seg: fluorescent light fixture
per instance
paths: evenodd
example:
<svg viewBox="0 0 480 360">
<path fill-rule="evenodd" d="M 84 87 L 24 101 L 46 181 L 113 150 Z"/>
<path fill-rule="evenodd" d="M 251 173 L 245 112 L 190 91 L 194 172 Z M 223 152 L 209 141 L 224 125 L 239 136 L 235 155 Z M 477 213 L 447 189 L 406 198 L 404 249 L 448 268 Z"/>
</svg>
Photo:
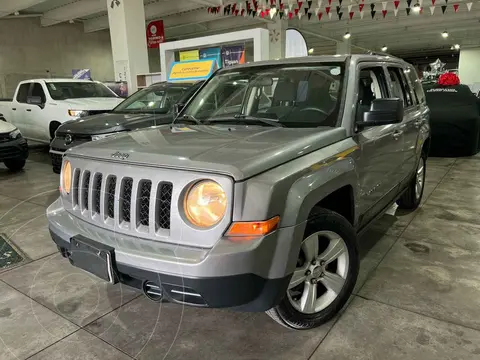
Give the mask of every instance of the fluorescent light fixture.
<svg viewBox="0 0 480 360">
<path fill-rule="evenodd" d="M 310 48 L 308 51 L 308 54 L 313 54 L 314 50 L 314 48 Z"/>
<path fill-rule="evenodd" d="M 420 13 L 421 7 L 419 3 L 416 3 L 413 7 L 413 9 L 412 9 L 414 13 Z"/>
<path fill-rule="evenodd" d="M 449 33 L 447 31 L 443 31 L 441 34 L 442 37 L 446 39 L 447 37 L 448 39 Z"/>
<path fill-rule="evenodd" d="M 454 44 L 453 48 L 456 50 L 459 50 L 460 49 L 460 45 L 458 44 Z"/>
<path fill-rule="evenodd" d="M 388 49 L 388 47 L 384 45 L 381 49 L 383 51 L 381 52 L 386 52 Z"/>
</svg>

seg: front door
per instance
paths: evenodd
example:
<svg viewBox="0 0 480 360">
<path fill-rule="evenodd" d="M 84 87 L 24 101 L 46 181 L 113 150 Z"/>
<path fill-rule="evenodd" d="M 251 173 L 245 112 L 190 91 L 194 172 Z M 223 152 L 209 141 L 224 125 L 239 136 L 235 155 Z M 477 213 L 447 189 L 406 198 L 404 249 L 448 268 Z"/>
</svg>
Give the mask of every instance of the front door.
<svg viewBox="0 0 480 360">
<path fill-rule="evenodd" d="M 27 126 L 26 117 L 27 112 L 26 111 L 29 106 L 27 103 L 27 99 L 30 91 L 31 83 L 24 83 L 19 85 L 15 100 L 12 104 L 12 120 L 8 120 L 19 129 L 24 137 L 28 138 L 30 128 Z"/>
<path fill-rule="evenodd" d="M 379 212 L 393 201 L 397 190 L 403 159 L 403 133 L 399 123 L 358 129 L 354 137 L 361 150 L 361 157 L 358 165 L 360 202 L 358 210 L 362 216 L 360 226 L 368 222 Z M 357 80 L 358 96 L 356 103 L 356 122 L 362 121 L 364 113 L 369 110 L 373 100 L 390 97 L 385 70 L 380 64 L 376 66 L 363 66 L 356 72 L 360 75 Z"/>
<path fill-rule="evenodd" d="M 40 97 L 42 101 L 43 106 L 28 104 L 28 108 L 26 110 L 26 121 L 28 125 L 29 129 L 29 138 L 40 141 L 44 142 L 48 142 L 50 140 L 49 129 L 48 123 L 46 123 L 44 118 L 45 114 L 44 108 L 46 100 L 45 94 L 41 84 L 39 83 L 33 83 L 31 90 L 30 96 L 35 97 Z"/>
</svg>

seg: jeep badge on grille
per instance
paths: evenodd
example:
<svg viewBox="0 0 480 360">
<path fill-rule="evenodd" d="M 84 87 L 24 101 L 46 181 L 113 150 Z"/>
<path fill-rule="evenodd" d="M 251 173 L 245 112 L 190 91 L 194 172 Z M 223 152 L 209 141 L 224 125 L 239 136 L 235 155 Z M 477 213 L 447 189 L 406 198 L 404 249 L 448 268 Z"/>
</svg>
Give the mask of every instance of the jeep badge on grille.
<svg viewBox="0 0 480 360">
<path fill-rule="evenodd" d="M 68 133 L 65 137 L 65 145 L 68 145 L 72 143 L 73 141 L 73 139 L 71 135 L 69 134 Z"/>
<path fill-rule="evenodd" d="M 122 153 L 117 151 L 116 153 L 111 154 L 111 157 L 115 159 L 124 160 L 126 160 L 129 156 L 129 154 L 127 153 Z"/>
</svg>

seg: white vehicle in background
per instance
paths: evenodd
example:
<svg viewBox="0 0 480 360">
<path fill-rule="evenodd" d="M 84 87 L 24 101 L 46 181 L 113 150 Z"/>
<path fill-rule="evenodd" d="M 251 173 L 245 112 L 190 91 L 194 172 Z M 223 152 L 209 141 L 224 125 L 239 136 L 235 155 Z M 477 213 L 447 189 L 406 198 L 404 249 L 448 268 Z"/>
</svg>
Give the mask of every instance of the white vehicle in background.
<svg viewBox="0 0 480 360">
<path fill-rule="evenodd" d="M 68 79 L 34 79 L 20 82 L 15 92 L 14 98 L 10 100 L 0 99 L 0 120 L 4 120 L 17 127 L 25 138 L 48 144 L 54 137 L 55 131 L 61 124 L 71 120 L 75 120 L 85 116 L 107 112 L 111 110 L 124 100 L 102 83 L 88 80 Z"/>
</svg>

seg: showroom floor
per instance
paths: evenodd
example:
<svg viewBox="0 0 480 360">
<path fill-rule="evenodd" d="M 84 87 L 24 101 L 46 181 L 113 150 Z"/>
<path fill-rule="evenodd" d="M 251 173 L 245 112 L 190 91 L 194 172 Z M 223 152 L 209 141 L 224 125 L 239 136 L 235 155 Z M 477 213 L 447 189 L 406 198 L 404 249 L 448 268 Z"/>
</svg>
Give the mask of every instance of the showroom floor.
<svg viewBox="0 0 480 360">
<path fill-rule="evenodd" d="M 290 331 L 279 326 L 262 313 L 254 314 L 191 308 L 170 304 L 156 304 L 124 286 L 108 286 L 71 265 L 58 254 L 48 234 L 45 208 L 57 196 L 58 176 L 52 173 L 47 154 L 41 149 L 35 149 L 23 173 L 9 174 L 0 164 L 0 230 L 27 259 L 15 267 L 0 272 L 0 360 L 21 359 L 131 359 L 350 359 L 480 359 L 480 204 L 480 157 L 468 159 L 429 159 L 423 206 L 414 213 L 400 213 L 393 208 L 361 239 L 362 260 L 359 282 L 349 306 L 337 319 L 318 329 L 304 332 Z"/>
</svg>

